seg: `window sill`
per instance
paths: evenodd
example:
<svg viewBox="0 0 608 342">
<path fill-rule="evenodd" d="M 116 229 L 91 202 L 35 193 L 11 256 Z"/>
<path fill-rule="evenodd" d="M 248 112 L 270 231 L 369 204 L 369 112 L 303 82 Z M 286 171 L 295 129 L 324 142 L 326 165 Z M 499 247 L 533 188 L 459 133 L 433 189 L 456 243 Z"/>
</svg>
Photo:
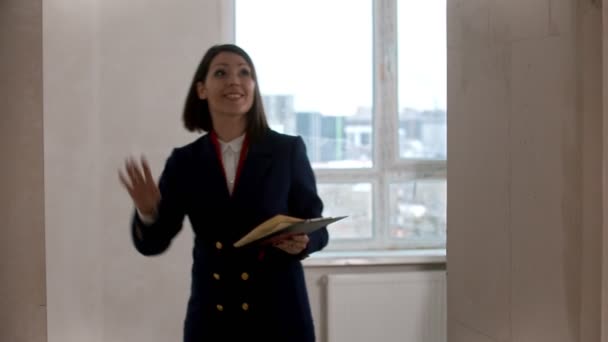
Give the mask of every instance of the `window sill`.
<svg viewBox="0 0 608 342">
<path fill-rule="evenodd" d="M 423 250 L 405 250 L 383 251 L 325 251 L 312 254 L 312 255 L 301 262 L 306 267 L 350 266 L 392 265 L 425 264 L 446 264 L 446 249 L 425 249 Z"/>
</svg>

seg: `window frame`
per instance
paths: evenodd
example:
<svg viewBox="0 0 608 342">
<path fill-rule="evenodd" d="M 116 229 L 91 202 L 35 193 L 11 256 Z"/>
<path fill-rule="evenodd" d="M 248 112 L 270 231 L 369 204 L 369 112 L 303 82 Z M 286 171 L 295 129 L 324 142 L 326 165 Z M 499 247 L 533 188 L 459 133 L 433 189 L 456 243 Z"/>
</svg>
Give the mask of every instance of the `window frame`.
<svg viewBox="0 0 608 342">
<path fill-rule="evenodd" d="M 339 184 L 370 183 L 372 188 L 372 239 L 333 239 L 327 249 L 332 251 L 353 250 L 371 250 L 446 249 L 446 241 L 440 242 L 435 239 L 398 240 L 389 238 L 390 206 L 390 184 L 415 180 L 440 180 L 447 181 L 447 160 L 403 159 L 399 155 L 398 65 L 398 0 L 370 0 L 372 4 L 373 48 L 373 65 L 372 130 L 371 134 L 373 167 L 363 169 L 314 169 L 318 184 Z M 220 11 L 222 15 L 221 36 L 224 41 L 232 43 L 236 42 L 236 0 L 229 0 L 220 2 Z"/>
</svg>

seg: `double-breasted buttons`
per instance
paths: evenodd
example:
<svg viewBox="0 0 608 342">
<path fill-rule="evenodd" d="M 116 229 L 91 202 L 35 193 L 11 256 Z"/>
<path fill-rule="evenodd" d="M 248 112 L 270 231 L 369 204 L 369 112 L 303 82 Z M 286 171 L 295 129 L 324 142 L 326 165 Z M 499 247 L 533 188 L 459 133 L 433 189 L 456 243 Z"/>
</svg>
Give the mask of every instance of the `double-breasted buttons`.
<svg viewBox="0 0 608 342">
<path fill-rule="evenodd" d="M 248 272 L 241 272 L 240 275 L 241 281 L 249 281 L 251 276 Z M 240 306 L 242 311 L 246 312 L 250 310 L 250 305 L 246 302 L 242 302 Z M 211 276 L 218 282 L 223 277 L 218 273 L 214 272 Z M 222 250 L 223 246 L 222 242 L 216 240 L 215 245 L 216 250 Z M 221 304 L 217 304 L 216 307 L 217 312 L 221 312 L 225 311 L 225 307 Z M 224 277 L 226 282 L 230 282 L 234 281 L 233 275 L 228 275 L 230 276 Z M 227 309 L 231 310 L 232 306 Z"/>
</svg>

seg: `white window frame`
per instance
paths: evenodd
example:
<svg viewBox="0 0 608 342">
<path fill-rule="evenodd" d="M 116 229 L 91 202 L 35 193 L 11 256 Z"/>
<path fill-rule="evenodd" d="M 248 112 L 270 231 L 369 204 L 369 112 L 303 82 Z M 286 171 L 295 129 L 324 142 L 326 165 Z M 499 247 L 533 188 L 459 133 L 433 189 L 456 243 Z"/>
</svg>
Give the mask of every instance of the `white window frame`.
<svg viewBox="0 0 608 342">
<path fill-rule="evenodd" d="M 414 241 L 390 239 L 389 234 L 390 202 L 390 184 L 410 181 L 414 179 L 447 180 L 447 160 L 421 160 L 400 158 L 398 129 L 399 125 L 398 96 L 398 71 L 397 6 L 398 0 L 373 0 L 373 69 L 373 124 L 371 137 L 373 146 L 373 167 L 364 169 L 314 169 L 318 184 L 335 184 L 372 183 L 372 223 L 373 239 L 333 239 L 328 249 L 333 250 L 383 250 L 406 249 L 444 249 L 446 244 L 431 240 L 418 239 Z M 222 40 L 229 43 L 234 43 L 236 39 L 236 32 L 235 0 L 220 1 L 220 11 L 223 19 L 221 29 Z"/>
</svg>

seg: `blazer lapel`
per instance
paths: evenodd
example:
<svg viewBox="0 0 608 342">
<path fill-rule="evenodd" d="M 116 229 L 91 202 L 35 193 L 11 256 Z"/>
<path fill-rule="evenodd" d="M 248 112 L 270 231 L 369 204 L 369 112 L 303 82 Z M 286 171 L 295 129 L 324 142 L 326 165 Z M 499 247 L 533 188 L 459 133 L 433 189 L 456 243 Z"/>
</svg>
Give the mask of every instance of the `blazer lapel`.
<svg viewBox="0 0 608 342">
<path fill-rule="evenodd" d="M 234 198 L 240 198 L 249 194 L 257 193 L 259 187 L 264 184 L 264 179 L 270 169 L 272 162 L 272 145 L 266 138 L 258 142 L 252 143 L 249 147 L 240 176 L 233 193 Z"/>
<path fill-rule="evenodd" d="M 230 198 L 223 170 L 212 142 L 208 135 L 201 140 L 201 152 L 200 150 L 201 162 L 199 173 L 201 181 L 201 189 L 198 190 L 207 197 L 216 199 L 217 200 Z"/>
</svg>

